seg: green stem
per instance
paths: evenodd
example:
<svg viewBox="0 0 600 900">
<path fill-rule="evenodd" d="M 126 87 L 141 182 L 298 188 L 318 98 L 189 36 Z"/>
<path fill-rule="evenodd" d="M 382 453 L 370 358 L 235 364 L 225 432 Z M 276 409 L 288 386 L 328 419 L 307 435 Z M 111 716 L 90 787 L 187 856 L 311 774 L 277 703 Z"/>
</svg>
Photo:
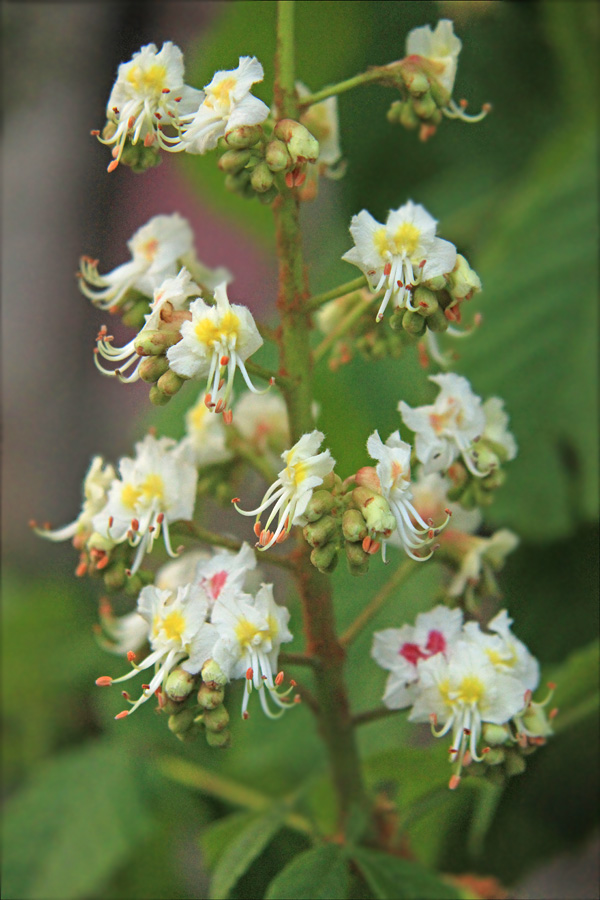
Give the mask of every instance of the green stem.
<svg viewBox="0 0 600 900">
<path fill-rule="evenodd" d="M 332 96 L 341 94 L 364 84 L 381 79 L 381 71 L 377 68 L 366 71 L 346 80 L 333 85 L 330 85 L 315 93 L 302 98 L 299 105 L 302 108 L 315 104 Z"/>
<path fill-rule="evenodd" d="M 249 374 L 253 374 L 266 381 L 277 380 L 281 377 L 276 372 L 260 365 L 250 360 L 246 360 L 245 366 Z"/>
<path fill-rule="evenodd" d="M 415 571 L 418 564 L 411 560 L 405 560 L 397 569 L 389 580 L 362 611 L 342 635 L 339 642 L 345 647 L 349 646 L 370 622 L 387 601 L 395 590 Z"/>
<path fill-rule="evenodd" d="M 377 708 L 361 712 L 353 716 L 353 723 L 355 727 L 371 723 L 406 710 L 392 709 L 385 707 L 377 707 Z"/>
<path fill-rule="evenodd" d="M 349 282 L 332 289 L 329 291 L 309 298 L 306 303 L 306 307 L 309 311 L 313 311 L 330 301 L 346 295 L 367 285 L 367 281 L 366 276 L 362 276 Z"/>
<path fill-rule="evenodd" d="M 302 539 L 296 557 L 296 581 L 302 604 L 308 655 L 318 658 L 321 666 L 316 683 L 320 730 L 327 747 L 334 786 L 338 797 L 341 825 L 345 823 L 352 808 L 367 805 L 343 672 L 344 652 L 336 636 L 330 580 L 311 565 L 308 546 Z M 306 303 L 308 295 L 299 219 L 299 205 L 297 191 L 284 189 L 273 204 L 275 218 L 279 267 L 279 290 L 277 304 L 281 317 L 281 367 L 289 379 L 283 391 L 288 408 L 292 443 L 314 428 L 312 409 L 312 365 L 308 350 L 310 332 L 312 325 Z M 278 0 L 275 102 L 282 116 L 297 119 L 298 109 L 295 85 L 293 3 L 289 0 Z"/>
<path fill-rule="evenodd" d="M 319 668 L 319 661 L 315 658 L 303 653 L 281 652 L 279 655 L 279 662 L 284 665 L 296 665 L 309 666 L 315 668 Z"/>
<path fill-rule="evenodd" d="M 192 537 L 196 540 L 209 545 L 222 547 L 236 553 L 243 547 L 241 542 L 210 531 L 191 521 L 178 521 L 171 526 L 171 533 L 185 535 Z M 288 570 L 295 569 L 294 562 L 287 557 L 268 554 L 255 548 L 255 554 L 260 563 L 268 563 Z"/>
</svg>

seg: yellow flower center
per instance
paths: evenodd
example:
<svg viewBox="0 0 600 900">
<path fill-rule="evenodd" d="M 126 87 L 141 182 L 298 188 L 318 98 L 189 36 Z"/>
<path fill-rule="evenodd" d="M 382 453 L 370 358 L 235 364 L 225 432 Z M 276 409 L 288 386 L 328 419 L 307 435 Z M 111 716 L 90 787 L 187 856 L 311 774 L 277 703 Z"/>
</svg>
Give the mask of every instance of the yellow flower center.
<svg viewBox="0 0 600 900">
<path fill-rule="evenodd" d="M 153 64 L 149 68 L 145 69 L 140 65 L 133 66 L 128 73 L 127 79 L 136 92 L 143 92 L 152 93 L 157 95 L 161 93 L 165 85 L 165 81 L 167 74 L 166 67 L 158 64 Z"/>
<path fill-rule="evenodd" d="M 483 697 L 485 692 L 484 686 L 481 680 L 475 676 L 470 675 L 463 678 L 460 684 L 458 692 L 457 700 L 469 705 L 479 703 Z"/>
<path fill-rule="evenodd" d="M 149 501 L 156 499 L 163 501 L 164 497 L 164 482 L 160 475 L 156 474 L 149 474 L 141 486 L 139 494 L 143 494 L 146 500 Z"/>
<path fill-rule="evenodd" d="M 293 483 L 297 487 L 302 483 L 309 474 L 309 470 L 307 465 L 305 462 L 291 463 L 291 465 L 288 460 L 288 465 L 286 468 L 285 473 L 287 476 Z"/>
<path fill-rule="evenodd" d="M 387 233 L 385 227 L 381 227 L 374 233 L 373 238 L 374 244 L 380 256 L 384 256 L 390 249 Z"/>
<path fill-rule="evenodd" d="M 158 239 L 154 238 L 146 242 L 141 246 L 140 251 L 141 255 L 149 262 L 153 261 L 159 248 L 159 243 Z"/>
<path fill-rule="evenodd" d="M 164 631 L 165 637 L 169 640 L 181 640 L 183 632 L 186 626 L 186 621 L 183 615 L 180 611 L 175 610 L 167 615 L 162 622 L 162 630 Z"/>
<path fill-rule="evenodd" d="M 235 629 L 236 636 L 243 647 L 256 647 L 256 638 L 259 637 L 261 641 L 272 641 L 277 633 L 277 623 L 273 617 L 268 617 L 268 627 L 265 629 L 260 629 L 253 623 L 246 619 L 241 619 L 238 623 Z"/>
<path fill-rule="evenodd" d="M 230 76 L 230 77 L 224 79 L 218 83 L 215 87 L 210 90 L 210 93 L 215 101 L 229 103 L 230 99 L 229 95 L 231 91 L 236 85 L 236 79 Z"/>
<path fill-rule="evenodd" d="M 410 257 L 414 255 L 417 249 L 421 232 L 416 226 L 410 223 L 403 223 L 397 230 L 394 236 L 394 242 L 396 251 L 399 255 L 403 253 Z"/>
<path fill-rule="evenodd" d="M 126 483 L 123 487 L 121 493 L 121 502 L 127 509 L 133 510 L 141 497 L 142 491 L 130 483 Z"/>
<path fill-rule="evenodd" d="M 195 327 L 195 332 L 197 337 L 200 342 L 211 348 L 217 343 L 230 344 L 236 341 L 239 335 L 240 322 L 238 316 L 230 310 L 223 315 L 218 325 L 209 317 L 200 320 Z"/>
<path fill-rule="evenodd" d="M 486 653 L 491 663 L 495 666 L 504 666 L 513 667 L 516 662 L 516 656 L 514 648 L 510 647 L 511 654 L 508 658 L 499 651 L 491 648 L 486 649 Z"/>
<path fill-rule="evenodd" d="M 197 430 L 201 430 L 205 421 L 205 419 L 208 413 L 208 409 L 202 399 L 192 410 L 190 414 L 190 420 L 193 428 Z"/>
</svg>

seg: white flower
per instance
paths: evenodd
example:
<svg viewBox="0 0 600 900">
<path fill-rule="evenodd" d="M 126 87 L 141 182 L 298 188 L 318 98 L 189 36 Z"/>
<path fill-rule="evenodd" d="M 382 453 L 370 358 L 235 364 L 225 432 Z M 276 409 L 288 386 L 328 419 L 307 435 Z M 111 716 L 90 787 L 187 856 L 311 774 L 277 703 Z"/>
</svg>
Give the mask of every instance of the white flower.
<svg viewBox="0 0 600 900">
<path fill-rule="evenodd" d="M 100 309 L 118 307 L 129 290 L 135 290 L 150 298 L 166 278 L 176 274 L 184 257 L 193 251 L 193 234 L 188 222 L 175 212 L 171 215 L 160 215 L 152 218 L 134 234 L 127 244 L 132 257 L 130 261 L 119 266 L 104 276 L 98 274 L 97 261 L 82 256 L 79 285 L 81 290 Z"/>
<path fill-rule="evenodd" d="M 455 761 L 455 771 L 450 781 L 450 788 L 458 787 L 463 759 L 468 749 L 473 760 L 481 761 L 483 757 L 477 751 L 483 723 L 502 725 L 507 723 L 522 710 L 525 704 L 525 688 L 521 681 L 512 676 L 498 671 L 481 648 L 467 641 L 459 641 L 454 645 L 449 661 L 441 652 L 417 663 L 419 681 L 417 695 L 408 721 L 421 722 L 431 721 L 434 735 L 440 737 L 452 730 L 451 761 Z M 438 723 L 442 728 L 436 730 Z"/>
<path fill-rule="evenodd" d="M 429 62 L 437 80 L 443 87 L 450 98 L 453 90 L 457 67 L 458 57 L 462 47 L 460 39 L 454 35 L 452 20 L 443 19 L 438 22 L 434 32 L 429 25 L 411 30 L 407 36 L 406 49 L 407 56 L 417 55 L 422 57 Z"/>
<path fill-rule="evenodd" d="M 263 584 L 254 598 L 248 595 L 223 592 L 215 604 L 212 613 L 212 622 L 219 634 L 219 639 L 214 649 L 213 658 L 229 678 L 246 678 L 246 685 L 242 708 L 242 717 L 248 718 L 247 707 L 252 687 L 258 689 L 264 712 L 271 718 L 278 718 L 291 704 L 284 699 L 288 692 L 281 696 L 277 693 L 277 687 L 281 680 L 281 676 L 273 677 L 277 670 L 277 660 L 281 644 L 293 639 L 288 629 L 289 613 L 287 608 L 276 604 L 273 597 L 272 584 Z M 279 710 L 276 714 L 271 711 L 266 695 L 267 690 Z"/>
<path fill-rule="evenodd" d="M 513 435 L 508 429 L 509 418 L 504 409 L 504 401 L 497 397 L 492 397 L 484 402 L 483 407 L 485 422 L 482 438 L 498 446 L 505 457 L 509 461 L 515 458 L 517 454 L 517 445 Z"/>
<path fill-rule="evenodd" d="M 206 622 L 208 607 L 206 598 L 190 584 L 177 590 L 176 595 L 169 591 L 162 591 L 153 586 L 144 587 L 139 595 L 137 611 L 148 625 L 151 653 L 137 666 L 134 661 L 134 654 L 129 654 L 134 670 L 116 680 L 104 675 L 95 682 L 100 685 L 119 683 L 134 677 L 141 671 L 155 666 L 155 673 L 137 701 L 133 703 L 130 709 L 119 714 L 116 718 L 122 718 L 130 714 L 164 685 L 171 670 L 178 665 L 191 674 L 197 674 L 210 657 L 218 637 L 215 627 Z"/>
<path fill-rule="evenodd" d="M 258 395 L 246 391 L 235 404 L 235 416 L 236 426 L 241 435 L 260 453 L 275 451 L 278 455 L 289 442 L 289 424 L 286 404 L 280 394 Z"/>
<path fill-rule="evenodd" d="M 410 463 L 411 448 L 409 444 L 401 440 L 397 431 L 391 435 L 384 445 L 376 430 L 367 440 L 367 449 L 372 458 L 378 460 L 376 471 L 383 497 L 387 501 L 396 521 L 397 532 L 404 550 L 412 558 L 421 562 L 431 557 L 433 550 L 423 557 L 413 551 L 421 549 L 443 528 L 450 517 L 446 514 L 445 521 L 434 529 L 432 521 L 427 522 L 421 517 L 412 503 Z"/>
<path fill-rule="evenodd" d="M 133 575 L 140 565 L 145 552 L 151 552 L 154 541 L 162 529 L 166 550 L 170 556 L 176 556 L 171 547 L 168 527 L 174 521 L 191 519 L 193 514 L 197 479 L 197 471 L 182 455 L 179 447 L 172 439 L 166 438 L 157 439 L 150 435 L 136 445 L 136 458 L 122 458 L 119 464 L 120 478 L 114 480 L 110 488 L 106 505 L 93 519 L 93 529 L 100 535 L 116 543 L 128 540 L 131 546 L 138 548 L 131 570 Z"/>
<path fill-rule="evenodd" d="M 231 422 L 231 414 L 228 408 L 236 367 L 239 369 L 249 389 L 258 392 L 250 380 L 244 364 L 245 360 L 262 346 L 263 342 L 250 311 L 244 306 L 230 303 L 227 296 L 226 286 L 224 282 L 215 288 L 215 306 L 209 306 L 200 298 L 190 305 L 191 321 L 184 322 L 181 328 L 182 339 L 166 352 L 171 369 L 177 374 L 184 377 L 207 377 L 205 404 L 216 413 L 223 412 L 225 422 Z"/>
<path fill-rule="evenodd" d="M 205 86 L 203 102 L 193 114 L 182 116 L 181 120 L 185 123 L 180 141 L 173 141 L 173 150 L 182 150 L 195 154 L 202 154 L 216 147 L 219 139 L 235 128 L 260 124 L 270 115 L 268 106 L 250 93 L 253 84 L 262 81 L 264 74 L 262 66 L 255 57 L 240 57 L 238 67 L 233 70 L 220 71 L 215 74 L 209 84 Z"/>
<path fill-rule="evenodd" d="M 473 444 L 482 436 L 485 425 L 485 415 L 480 398 L 474 394 L 467 379 L 451 373 L 428 377 L 441 388 L 434 404 L 413 409 L 402 400 L 398 407 L 405 425 L 416 433 L 415 448 L 418 459 L 424 464 L 426 472 L 446 470 L 460 454 L 471 474 L 483 478 L 489 471 L 479 471 L 472 457 Z"/>
<path fill-rule="evenodd" d="M 292 526 L 307 524 L 303 515 L 315 489 L 334 468 L 335 462 L 328 450 L 317 452 L 324 439 L 324 433 L 315 430 L 309 434 L 304 434 L 292 448 L 283 452 L 281 457 L 287 466 L 279 472 L 277 480 L 270 486 L 257 510 L 243 511 L 236 505 L 237 511 L 244 515 L 256 515 L 255 531 L 262 549 L 267 549 L 275 543 L 285 540 Z M 260 513 L 273 506 L 264 528 L 260 524 Z M 269 526 L 277 514 L 279 516 L 277 526 L 273 532 L 269 531 Z"/>
<path fill-rule="evenodd" d="M 247 588 L 248 574 L 256 568 L 256 560 L 254 550 L 245 542 L 236 554 L 226 550 L 221 551 L 206 559 L 199 561 L 194 574 L 193 583 L 204 591 L 207 597 L 210 611 L 221 597 L 240 594 Z"/>
<path fill-rule="evenodd" d="M 108 601 L 102 601 L 100 608 L 100 616 L 101 626 L 98 626 L 98 639 L 101 646 L 109 652 L 123 656 L 135 654 L 141 649 L 148 640 L 150 628 L 148 623 L 137 611 L 121 616 L 114 616 L 112 609 Z"/>
<path fill-rule="evenodd" d="M 139 379 L 139 367 L 144 357 L 137 352 L 136 347 L 149 333 L 158 330 L 162 322 L 168 322 L 174 311 L 180 312 L 187 309 L 191 297 L 198 296 L 200 289 L 192 280 L 189 272 L 183 267 L 177 276 L 166 278 L 154 292 L 154 297 L 144 323 L 136 337 L 120 348 L 115 348 L 112 343 L 112 337 L 106 334 L 106 327 L 102 327 L 97 337 L 97 345 L 94 352 L 94 363 L 102 374 L 117 378 L 124 383 L 131 383 Z M 117 369 L 111 370 L 104 368 L 99 361 L 100 356 L 114 363 L 121 363 Z M 133 364 L 133 371 L 128 375 L 124 374 Z"/>
<path fill-rule="evenodd" d="M 160 567 L 156 573 L 154 583 L 156 588 L 176 593 L 177 588 L 193 583 L 198 564 L 209 559 L 209 554 L 201 550 L 187 551 L 176 559 L 170 561 Z"/>
<path fill-rule="evenodd" d="M 416 618 L 414 626 L 406 625 L 399 629 L 388 629 L 375 633 L 371 654 L 373 658 L 381 667 L 390 671 L 383 698 L 384 705 L 392 709 L 401 709 L 411 705 L 416 699 L 418 675 L 417 665 L 419 660 L 426 659 L 441 652 L 447 660 L 453 645 L 460 636 L 462 625 L 462 613 L 460 609 L 449 610 L 446 606 L 439 605 L 429 612 L 419 614 Z"/>
<path fill-rule="evenodd" d="M 178 130 L 183 116 L 196 112 L 205 95 L 201 92 L 184 84 L 183 54 L 179 48 L 170 42 L 165 42 L 159 52 L 154 44 L 146 45 L 133 55 L 130 61 L 119 66 L 117 78 L 108 101 L 106 113 L 108 120 L 116 125 L 114 133 L 109 137 L 100 139 L 103 144 L 114 145 L 113 160 L 108 167 L 109 173 L 117 167 L 128 137 L 133 145 L 142 139 L 145 146 L 150 146 L 156 139 L 161 146 L 168 149 L 162 129 L 166 126 L 172 126 Z"/>
<path fill-rule="evenodd" d="M 472 534 L 478 529 L 482 522 L 482 515 L 478 508 L 467 510 L 458 503 L 453 503 L 448 500 L 449 480 L 438 472 L 425 473 L 421 466 L 417 475 L 417 480 L 412 483 L 413 503 L 419 514 L 426 520 L 440 518 L 448 508 L 452 514 L 452 519 L 449 525 L 441 534 L 439 538 L 440 544 L 444 545 L 449 539 L 450 533 L 458 532 Z"/>
<path fill-rule="evenodd" d="M 538 687 L 540 674 L 539 665 L 526 646 L 512 634 L 510 627 L 513 623 L 506 610 L 502 610 L 488 623 L 487 628 L 493 635 L 482 632 L 477 622 L 469 622 L 464 627 L 464 633 L 467 641 L 477 645 L 484 651 L 492 665 L 500 672 L 511 675 L 519 680 L 527 690 L 533 691 Z"/>
<path fill-rule="evenodd" d="M 232 457 L 232 453 L 227 446 L 225 428 L 223 422 L 219 417 L 212 415 L 205 402 L 205 396 L 203 391 L 194 406 L 188 410 L 185 417 L 186 427 L 186 436 L 181 442 L 181 447 L 186 456 L 194 465 L 199 467 L 208 466 L 228 461 Z"/>
<path fill-rule="evenodd" d="M 468 585 L 475 585 L 479 583 L 487 565 L 493 570 L 498 570 L 503 566 L 506 556 L 514 550 L 519 545 L 519 537 L 508 529 L 500 529 L 489 537 L 484 537 L 460 533 L 454 530 L 446 536 L 444 549 L 454 557 L 459 563 L 460 568 L 448 586 L 448 592 L 451 597 L 457 597 L 463 594 Z"/>
<path fill-rule="evenodd" d="M 350 231 L 356 245 L 345 253 L 342 258 L 361 269 L 368 279 L 371 290 L 377 292 L 385 288 L 385 293 L 376 318 L 380 322 L 391 297 L 395 307 L 415 311 L 411 298 L 411 289 L 423 281 L 450 272 L 454 267 L 456 259 L 456 249 L 452 243 L 436 237 L 436 221 L 421 205 L 408 201 L 405 205 L 389 213 L 385 226 L 378 222 L 365 209 L 352 218 Z"/>
<path fill-rule="evenodd" d="M 116 476 L 113 466 L 104 462 L 102 456 L 94 456 L 84 480 L 83 489 L 84 499 L 80 514 L 72 523 L 59 529 L 39 528 L 32 523 L 35 531 L 38 535 L 55 542 L 71 539 L 78 543 L 78 539 L 87 537 L 92 527 L 92 519 L 106 506 L 109 488 Z"/>
</svg>

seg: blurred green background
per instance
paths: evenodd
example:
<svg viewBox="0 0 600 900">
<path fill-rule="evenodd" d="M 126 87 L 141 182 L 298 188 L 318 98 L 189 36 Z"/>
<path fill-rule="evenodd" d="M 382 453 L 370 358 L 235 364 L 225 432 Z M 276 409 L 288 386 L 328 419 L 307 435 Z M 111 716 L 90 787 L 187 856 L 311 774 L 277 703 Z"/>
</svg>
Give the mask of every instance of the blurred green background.
<svg viewBox="0 0 600 900">
<path fill-rule="evenodd" d="M 355 270 L 338 259 L 349 246 L 350 215 L 366 207 L 378 220 L 410 198 L 423 204 L 440 222 L 440 235 L 453 241 L 481 275 L 483 326 L 472 339 L 461 343 L 458 370 L 470 377 L 477 394 L 504 396 L 520 451 L 485 522 L 514 529 L 523 539 L 501 576 L 505 604 L 515 619 L 515 630 L 542 662 L 545 677 L 557 680 L 558 733 L 502 795 L 468 788 L 445 795 L 408 830 L 410 843 L 423 860 L 446 871 L 492 874 L 508 885 L 518 885 L 543 863 L 581 846 L 597 830 L 597 647 L 597 538 L 596 314 L 597 184 L 594 56 L 598 33 L 597 6 L 586 2 L 297 2 L 298 77 L 314 90 L 374 65 L 400 59 L 409 29 L 448 16 L 463 42 L 454 97 L 467 97 L 473 110 L 490 100 L 495 110 L 478 126 L 446 121 L 428 144 L 385 120 L 393 91 L 366 87 L 340 97 L 341 142 L 348 169 L 343 181 L 322 185 L 320 197 L 304 210 L 311 287 L 315 293 L 355 277 Z M 240 686 L 231 689 L 234 747 L 222 756 L 202 743 L 180 746 L 147 706 L 125 724 L 112 721 L 121 704 L 118 694 L 94 690 L 94 678 L 120 665 L 97 647 L 92 635 L 97 587 L 73 579 L 74 552 L 60 546 L 51 566 L 19 565 L 19 554 L 4 564 L 4 896 L 8 898 L 186 898 L 208 896 L 207 866 L 214 865 L 243 822 L 230 819 L 200 840 L 204 827 L 233 809 L 182 782 L 195 776 L 181 761 L 199 765 L 276 798 L 307 781 L 305 802 L 325 828 L 331 819 L 324 758 L 307 709 L 300 708 L 276 724 L 254 714 L 246 724 L 236 720 Z M 384 436 L 399 426 L 396 402 L 423 403 L 433 395 L 411 350 L 401 360 L 367 364 L 358 359 L 332 376 L 323 364 L 316 385 L 321 427 L 344 475 L 365 462 L 364 442 L 375 427 Z M 200 88 L 218 68 L 233 68 L 242 54 L 259 56 L 267 76 L 255 93 L 270 102 L 273 71 L 275 4 L 269 1 L 173 5 L 210 7 L 211 20 L 196 41 L 187 39 L 187 81 Z M 445 746 L 429 744 L 401 716 L 365 727 L 359 735 L 371 785 L 388 790 L 403 805 L 448 778 Z M 269 210 L 224 193 L 212 156 L 175 161 L 188 192 L 256 240 L 257 254 L 272 253 L 273 231 Z M 307 841 L 284 829 L 232 890 L 231 896 L 262 896 L 270 879 Z M 375 628 L 399 625 L 430 606 L 439 582 L 438 566 L 430 562 L 378 616 Z M 353 706 L 357 711 L 378 704 L 385 676 L 369 659 L 370 635 L 365 633 L 349 653 L 348 670 Z M 375 565 L 367 579 L 352 579 L 340 570 L 334 575 L 340 628 L 349 623 L 388 575 Z M 180 413 L 194 398 L 184 391 L 169 408 L 151 414 L 160 432 L 180 434 Z M 298 603 L 280 589 L 279 600 L 289 602 L 296 634 L 300 632 Z M 146 406 L 126 439 L 131 442 L 151 420 Z M 264 299 L 266 318 L 274 307 L 273 289 Z M 160 24 L 168 36 L 169 3 Z"/>
</svg>

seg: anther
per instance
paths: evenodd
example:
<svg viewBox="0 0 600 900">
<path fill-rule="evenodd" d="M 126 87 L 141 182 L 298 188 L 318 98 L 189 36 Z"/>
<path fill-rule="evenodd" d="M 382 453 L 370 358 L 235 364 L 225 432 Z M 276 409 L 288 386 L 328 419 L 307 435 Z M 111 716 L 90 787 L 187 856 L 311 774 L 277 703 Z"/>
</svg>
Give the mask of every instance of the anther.
<svg viewBox="0 0 600 900">
<path fill-rule="evenodd" d="M 290 680 L 290 684 L 292 687 L 296 687 L 297 686 L 297 682 L 293 679 Z"/>
<path fill-rule="evenodd" d="M 383 272 L 386 277 L 390 275 L 392 266 L 391 265 L 389 262 L 385 264 Z"/>
<path fill-rule="evenodd" d="M 128 692 L 124 690 L 124 691 L 121 692 L 124 699 L 128 701 L 130 700 L 130 696 Z"/>
<path fill-rule="evenodd" d="M 211 403 L 212 399 L 211 394 L 207 393 L 204 398 L 204 402 L 206 407 L 210 409 L 212 404 Z"/>
<path fill-rule="evenodd" d="M 275 683 L 278 687 L 279 686 L 281 685 L 284 679 L 284 672 L 280 671 L 277 675 L 275 679 Z"/>
<path fill-rule="evenodd" d="M 75 573 L 76 577 L 83 577 L 87 572 L 87 563 L 85 559 L 82 559 L 76 568 Z"/>
<path fill-rule="evenodd" d="M 220 391 L 225 383 L 225 379 L 223 378 L 219 380 L 218 391 Z"/>
<path fill-rule="evenodd" d="M 95 129 L 90 131 L 90 135 L 93 136 L 99 136 L 100 132 L 100 131 Z"/>
<path fill-rule="evenodd" d="M 229 409 L 230 410 L 224 410 L 222 416 L 223 414 L 223 420 L 224 424 L 229 425 L 232 423 L 233 416 L 233 412 Z"/>
<path fill-rule="evenodd" d="M 461 780 L 459 775 L 452 775 L 452 776 L 449 781 L 449 785 L 448 785 L 450 790 L 454 790 L 459 786 L 460 780 Z"/>
<path fill-rule="evenodd" d="M 300 695 L 298 694 L 296 694 L 293 699 L 294 704 L 298 704 L 302 702 L 302 699 Z"/>
<path fill-rule="evenodd" d="M 368 551 L 367 551 L 369 555 L 373 555 L 377 553 L 379 550 L 381 546 L 380 542 L 374 541 L 371 545 Z"/>
<path fill-rule="evenodd" d="M 133 662 L 136 658 L 136 653 L 131 650 L 127 652 L 127 658 L 129 662 Z"/>
<path fill-rule="evenodd" d="M 556 683 L 552 682 L 548 682 L 547 685 L 547 687 L 551 690 L 555 690 L 556 688 Z"/>
<path fill-rule="evenodd" d="M 372 543 L 372 539 L 368 535 L 363 539 L 362 543 L 362 547 L 363 551 L 368 553 Z"/>
<path fill-rule="evenodd" d="M 113 526 L 114 522 L 114 517 L 112 516 L 110 516 L 108 522 L 108 528 L 110 528 Z"/>
<path fill-rule="evenodd" d="M 229 356 L 225 355 L 223 355 L 220 359 L 220 364 L 221 366 L 225 366 L 228 364 L 229 360 Z"/>
<path fill-rule="evenodd" d="M 108 676 L 102 676 L 97 678 L 95 682 L 96 686 L 110 686 L 113 681 L 112 677 Z"/>
<path fill-rule="evenodd" d="M 111 173 L 117 168 L 118 164 L 118 160 L 114 160 L 108 165 L 107 170 L 110 174 Z"/>
<path fill-rule="evenodd" d="M 164 94 L 166 94 L 170 93 L 170 89 L 166 88 L 163 88 L 161 92 Z"/>
<path fill-rule="evenodd" d="M 287 172 L 285 176 L 285 180 L 286 186 L 290 189 L 292 189 L 294 185 L 294 177 L 293 172 Z"/>
<path fill-rule="evenodd" d="M 262 528 L 260 521 L 256 521 L 254 525 L 254 532 L 257 538 L 261 536 L 260 535 Z"/>
<path fill-rule="evenodd" d="M 246 679 L 250 682 L 253 678 L 253 669 L 254 668 L 250 667 L 246 670 Z"/>
<path fill-rule="evenodd" d="M 233 497 L 235 498 L 232 498 L 231 502 L 235 504 L 235 503 L 239 503 L 241 498 L 237 497 Z M 261 523 L 256 523 L 259 524 Z"/>
<path fill-rule="evenodd" d="M 242 717 L 245 721 L 246 720 L 249 718 L 249 713 L 248 711 L 244 711 L 242 715 Z"/>
<path fill-rule="evenodd" d="M 549 713 L 549 718 L 550 720 L 554 719 L 557 715 L 559 711 L 558 707 L 554 707 Z"/>
<path fill-rule="evenodd" d="M 134 532 L 137 532 L 139 529 L 139 522 L 140 521 L 135 518 L 134 517 L 131 521 L 131 527 Z"/>
<path fill-rule="evenodd" d="M 118 720 L 126 717 L 130 714 L 128 710 L 124 710 L 115 716 L 115 719 Z"/>
<path fill-rule="evenodd" d="M 146 148 L 150 146 L 154 143 L 155 139 L 155 137 L 154 133 L 150 132 L 145 136 L 143 144 Z"/>
<path fill-rule="evenodd" d="M 119 111 L 117 107 L 116 106 L 112 108 L 112 110 L 117 116 L 119 113 Z"/>
</svg>

